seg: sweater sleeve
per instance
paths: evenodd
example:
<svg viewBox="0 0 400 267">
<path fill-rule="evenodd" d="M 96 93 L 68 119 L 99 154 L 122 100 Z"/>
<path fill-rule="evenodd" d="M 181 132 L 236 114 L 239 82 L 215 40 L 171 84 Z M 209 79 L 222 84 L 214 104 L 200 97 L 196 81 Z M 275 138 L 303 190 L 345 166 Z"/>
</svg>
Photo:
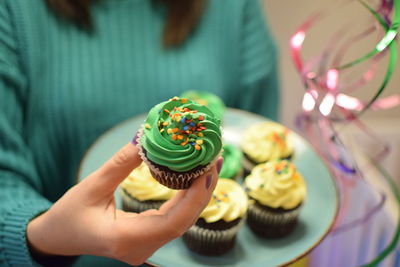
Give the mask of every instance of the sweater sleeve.
<svg viewBox="0 0 400 267">
<path fill-rule="evenodd" d="M 15 37 L 15 30 L 10 18 L 10 13 L 6 1 L 0 0 L 0 200 L 0 266 L 29 266 L 36 265 L 30 254 L 26 237 L 26 226 L 30 220 L 50 207 L 51 203 L 40 194 L 41 182 L 37 173 L 32 155 L 23 137 L 30 133 L 24 132 L 24 107 L 26 107 L 27 79 L 24 74 L 18 53 L 18 43 Z"/>
<path fill-rule="evenodd" d="M 240 69 L 241 81 L 239 93 L 235 101 L 238 108 L 254 112 L 266 116 L 271 119 L 275 120 L 279 120 L 279 82 L 277 70 L 278 69 L 277 54 L 277 48 L 269 30 L 264 15 L 262 7 L 259 0 L 247 0 L 245 4 L 242 16 L 242 30 L 240 44 Z"/>
</svg>

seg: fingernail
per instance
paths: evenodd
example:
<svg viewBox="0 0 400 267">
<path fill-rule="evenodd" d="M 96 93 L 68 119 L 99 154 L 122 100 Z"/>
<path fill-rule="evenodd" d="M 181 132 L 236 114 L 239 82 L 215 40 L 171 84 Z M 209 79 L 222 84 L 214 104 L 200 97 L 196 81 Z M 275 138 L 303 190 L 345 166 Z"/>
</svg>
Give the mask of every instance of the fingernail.
<svg viewBox="0 0 400 267">
<path fill-rule="evenodd" d="M 206 185 L 205 183 L 206 189 L 209 189 L 211 185 L 213 177 L 213 176 L 211 173 L 207 175 L 206 180 Z"/>
<path fill-rule="evenodd" d="M 220 171 L 221 171 L 224 159 L 223 158 L 219 158 L 221 159 L 218 159 L 216 169 L 217 167 L 217 172 L 220 173 Z"/>
<path fill-rule="evenodd" d="M 138 143 L 138 133 L 136 133 L 135 136 L 132 141 L 132 144 L 137 145 Z"/>
</svg>

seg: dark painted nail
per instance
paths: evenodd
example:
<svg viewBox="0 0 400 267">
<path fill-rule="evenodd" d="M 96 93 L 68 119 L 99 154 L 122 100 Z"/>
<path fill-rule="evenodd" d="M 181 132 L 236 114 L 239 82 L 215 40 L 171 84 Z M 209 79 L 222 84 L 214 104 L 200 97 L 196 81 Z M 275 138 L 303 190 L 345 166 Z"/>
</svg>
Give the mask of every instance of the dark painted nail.
<svg viewBox="0 0 400 267">
<path fill-rule="evenodd" d="M 213 176 L 212 174 L 208 174 L 206 178 L 206 185 L 205 183 L 206 189 L 210 189 L 208 188 L 210 187 L 212 182 Z"/>
<path fill-rule="evenodd" d="M 221 159 L 218 159 L 216 169 L 217 167 L 217 172 L 220 173 L 220 171 L 221 171 L 224 159 L 223 158 L 219 158 Z"/>
<path fill-rule="evenodd" d="M 137 145 L 138 143 L 138 133 L 136 133 L 135 136 L 132 141 L 132 144 Z"/>
</svg>

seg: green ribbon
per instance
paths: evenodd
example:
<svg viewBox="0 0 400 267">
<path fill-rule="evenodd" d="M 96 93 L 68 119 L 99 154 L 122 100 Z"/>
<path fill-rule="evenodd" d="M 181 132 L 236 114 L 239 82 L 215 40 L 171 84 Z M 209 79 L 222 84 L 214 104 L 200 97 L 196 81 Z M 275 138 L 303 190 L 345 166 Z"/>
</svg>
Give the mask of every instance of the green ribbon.
<svg viewBox="0 0 400 267">
<path fill-rule="evenodd" d="M 383 92 L 392 76 L 396 64 L 397 58 L 397 45 L 394 40 L 397 35 L 400 22 L 400 0 L 394 0 L 394 18 L 390 27 L 386 23 L 384 19 L 374 10 L 367 4 L 361 0 L 359 0 L 362 5 L 371 13 L 384 29 L 386 33 L 384 36 L 375 47 L 374 49 L 365 55 L 351 62 L 344 64 L 336 69 L 341 70 L 348 68 L 366 60 L 376 55 L 381 52 L 385 49 L 389 48 L 389 61 L 385 76 L 383 81 L 375 95 L 371 99 L 366 105 L 358 114 L 358 116 L 362 115 L 365 111 L 369 109 L 371 106 L 379 97 Z"/>
<path fill-rule="evenodd" d="M 389 60 L 388 65 L 384 79 L 377 92 L 358 115 L 359 116 L 369 109 L 372 105 L 382 93 L 387 85 L 393 73 L 396 64 L 397 56 L 397 45 L 394 40 L 397 35 L 400 22 L 400 0 L 394 0 L 394 18 L 390 27 L 386 23 L 384 19 L 379 14 L 363 1 L 359 0 L 362 5 L 372 14 L 386 32 L 383 38 L 378 43 L 372 51 L 361 57 L 353 61 L 338 67 L 337 70 L 342 70 L 348 68 L 366 60 L 374 56 L 388 48 L 389 50 Z M 400 216 L 398 217 L 395 233 L 389 245 L 375 258 L 370 262 L 362 266 L 365 267 L 370 267 L 378 265 L 382 261 L 393 251 L 395 250 L 400 238 Z M 370 159 L 371 162 L 383 176 L 389 185 L 391 190 L 396 198 L 398 206 L 400 210 L 400 192 L 392 177 L 388 173 L 388 172 L 372 159 Z"/>
</svg>

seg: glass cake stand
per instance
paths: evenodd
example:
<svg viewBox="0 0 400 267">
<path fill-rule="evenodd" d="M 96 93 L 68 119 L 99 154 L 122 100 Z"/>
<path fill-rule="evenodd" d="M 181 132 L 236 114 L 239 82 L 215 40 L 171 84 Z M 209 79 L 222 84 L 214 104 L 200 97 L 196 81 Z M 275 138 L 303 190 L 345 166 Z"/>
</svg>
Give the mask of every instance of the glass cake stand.
<svg viewBox="0 0 400 267">
<path fill-rule="evenodd" d="M 328 169 L 322 160 L 309 144 L 299 135 L 291 131 L 288 138 L 292 139 L 295 145 L 293 161 L 305 179 L 307 186 L 307 197 L 300 214 L 298 227 L 288 236 L 277 240 L 265 240 L 254 235 L 246 225 L 239 231 L 234 249 L 225 255 L 217 257 L 206 257 L 190 252 L 185 246 L 181 238 L 176 239 L 159 249 L 147 262 L 160 266 L 172 267 L 203 266 L 277 266 L 286 265 L 306 255 L 323 240 L 331 228 L 337 214 L 338 206 L 338 197 L 334 181 Z M 147 115 L 143 114 L 132 118 L 114 127 L 100 136 L 87 152 L 82 160 L 77 178 L 82 179 L 99 167 L 125 144 L 131 140 Z M 238 146 L 242 138 L 242 134 L 245 129 L 253 124 L 269 120 L 264 117 L 255 114 L 240 110 L 228 108 L 225 113 L 223 123 L 223 141 Z M 119 199 L 118 192 L 116 192 L 117 203 Z"/>
</svg>

